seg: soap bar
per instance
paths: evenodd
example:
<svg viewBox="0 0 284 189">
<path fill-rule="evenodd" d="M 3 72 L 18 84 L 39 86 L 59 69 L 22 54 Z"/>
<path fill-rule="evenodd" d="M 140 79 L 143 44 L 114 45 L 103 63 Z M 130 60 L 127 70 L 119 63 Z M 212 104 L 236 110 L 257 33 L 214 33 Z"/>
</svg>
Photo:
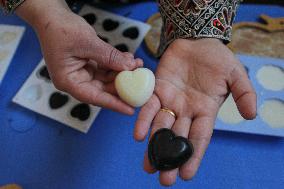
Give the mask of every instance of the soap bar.
<svg viewBox="0 0 284 189">
<path fill-rule="evenodd" d="M 137 68 L 136 70 L 132 71 L 123 71 L 118 74 L 115 80 L 115 87 L 120 98 L 128 104 L 134 107 L 138 107 L 142 106 L 149 100 L 153 93 L 155 85 L 155 77 L 152 71 L 146 68 Z"/>
<path fill-rule="evenodd" d="M 177 168 L 184 164 L 192 156 L 194 149 L 193 151 L 193 146 L 191 142 L 187 139 L 181 136 L 176 136 L 173 132 L 173 131 L 169 129 L 163 128 L 155 132 L 150 141 L 148 147 L 148 157 L 151 165 L 157 170 L 169 170 Z"/>
</svg>

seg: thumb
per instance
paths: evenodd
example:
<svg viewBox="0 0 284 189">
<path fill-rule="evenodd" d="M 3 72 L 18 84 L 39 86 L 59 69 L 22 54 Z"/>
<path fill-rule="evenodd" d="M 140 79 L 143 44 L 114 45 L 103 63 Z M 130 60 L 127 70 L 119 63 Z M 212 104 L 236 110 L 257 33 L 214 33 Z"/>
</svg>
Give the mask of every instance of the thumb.
<svg viewBox="0 0 284 189">
<path fill-rule="evenodd" d="M 229 86 L 233 96 L 235 102 L 241 115 L 246 119 L 251 119 L 255 118 L 256 114 L 256 105 L 257 97 L 255 92 L 249 79 L 244 67 L 243 67 L 241 63 L 238 63 L 236 67 L 231 73 L 230 77 Z"/>
<path fill-rule="evenodd" d="M 125 53 L 121 52 L 107 43 L 102 40 L 98 37 L 96 36 L 92 43 L 91 48 L 87 50 L 86 58 L 92 59 L 93 60 L 99 65 L 103 67 L 111 69 L 115 71 L 132 70 L 136 68 L 141 66 L 141 61 L 139 61 L 135 60 L 133 55 L 130 53 Z"/>
</svg>

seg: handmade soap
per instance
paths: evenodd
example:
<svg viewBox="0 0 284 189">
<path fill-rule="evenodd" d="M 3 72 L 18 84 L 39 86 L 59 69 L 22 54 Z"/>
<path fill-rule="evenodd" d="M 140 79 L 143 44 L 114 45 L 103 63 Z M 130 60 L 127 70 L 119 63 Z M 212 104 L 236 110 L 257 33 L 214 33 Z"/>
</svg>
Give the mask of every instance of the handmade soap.
<svg viewBox="0 0 284 189">
<path fill-rule="evenodd" d="M 107 19 L 103 21 L 103 27 L 105 31 L 111 31 L 117 29 L 119 26 L 120 25 L 119 22 L 111 19 Z"/>
<path fill-rule="evenodd" d="M 39 73 L 40 77 L 44 78 L 45 80 L 50 81 L 51 79 L 50 75 L 49 74 L 48 70 L 46 66 L 42 66 L 44 67 L 40 68 Z"/>
<path fill-rule="evenodd" d="M 68 95 L 63 94 L 59 92 L 56 92 L 52 93 L 49 99 L 49 107 L 52 109 L 58 109 L 63 107 L 69 100 L 69 99 Z"/>
<path fill-rule="evenodd" d="M 279 91 L 284 90 L 284 71 L 282 68 L 274 66 L 268 65 L 267 66 L 263 66 L 260 70 L 258 70 L 256 77 L 259 83 L 266 89 L 274 91 Z"/>
<path fill-rule="evenodd" d="M 122 43 L 122 44 L 115 45 L 114 47 L 120 51 L 123 52 L 128 52 L 129 50 L 128 46 L 127 45 Z"/>
<path fill-rule="evenodd" d="M 187 139 L 183 137 L 179 136 L 177 136 L 169 129 L 164 128 L 159 130 L 158 130 L 152 137 L 149 143 L 148 150 L 148 157 L 151 164 L 155 169 L 160 170 L 169 170 L 177 168 L 184 164 L 192 155 L 194 150 L 193 151 L 193 146 L 191 142 Z"/>
<path fill-rule="evenodd" d="M 95 14 L 91 13 L 87 14 L 86 14 L 82 16 L 87 22 L 88 23 L 91 25 L 94 25 L 96 22 L 97 18 Z"/>
<path fill-rule="evenodd" d="M 91 114 L 91 109 L 89 105 L 87 104 L 86 104 L 83 103 L 79 104 L 72 108 L 71 113 L 70 111 L 71 116 L 80 120 L 80 121 L 84 121 L 88 120 Z"/>
<path fill-rule="evenodd" d="M 120 72 L 117 76 L 115 80 L 115 87 L 121 99 L 130 105 L 134 107 L 139 107 L 145 104 L 149 99 L 153 93 L 155 85 L 155 77 L 152 71 L 146 68 L 137 68 L 136 70 L 132 71 L 126 71 Z"/>
<path fill-rule="evenodd" d="M 268 126 L 272 127 L 273 128 L 284 128 L 284 102 L 278 99 L 272 99 L 265 101 L 263 105 L 261 107 L 259 111 L 259 114 L 262 120 L 268 124 Z"/>
<path fill-rule="evenodd" d="M 129 27 L 131 28 L 127 28 L 123 33 L 123 36 L 131 39 L 136 39 L 139 35 L 139 29 L 136 27 Z"/>
</svg>

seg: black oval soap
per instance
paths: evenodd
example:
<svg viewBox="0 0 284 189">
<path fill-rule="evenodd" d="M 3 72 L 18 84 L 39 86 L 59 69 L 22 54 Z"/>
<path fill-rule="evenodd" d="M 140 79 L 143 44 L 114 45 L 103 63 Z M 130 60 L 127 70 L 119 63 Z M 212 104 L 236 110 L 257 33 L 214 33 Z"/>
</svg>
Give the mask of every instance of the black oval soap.
<svg viewBox="0 0 284 189">
<path fill-rule="evenodd" d="M 169 170 L 177 168 L 184 164 L 192 155 L 194 150 L 193 151 L 193 146 L 191 142 L 187 139 L 183 137 L 175 135 L 172 130 L 164 128 L 163 129 L 159 129 L 152 137 L 149 143 L 148 148 L 148 154 L 149 160 L 151 164 L 155 169 L 160 170 Z"/>
</svg>

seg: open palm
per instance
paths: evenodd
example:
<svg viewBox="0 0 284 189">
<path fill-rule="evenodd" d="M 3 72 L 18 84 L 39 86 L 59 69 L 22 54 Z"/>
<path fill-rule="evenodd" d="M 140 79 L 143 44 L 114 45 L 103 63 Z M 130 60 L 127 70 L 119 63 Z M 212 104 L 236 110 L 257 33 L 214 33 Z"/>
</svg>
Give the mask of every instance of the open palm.
<svg viewBox="0 0 284 189">
<path fill-rule="evenodd" d="M 156 82 L 155 93 L 148 102 L 142 108 L 135 127 L 134 136 L 136 140 L 144 140 L 151 126 L 152 128 L 150 138 L 159 128 L 167 128 L 171 129 L 178 135 L 188 138 L 193 144 L 195 150 L 193 156 L 183 166 L 178 169 L 160 172 L 160 182 L 164 185 L 172 185 L 175 181 L 179 171 L 181 178 L 186 180 L 190 179 L 196 174 L 202 158 L 209 143 L 211 138 L 217 113 L 220 107 L 225 100 L 231 90 L 235 101 L 242 116 L 247 119 L 253 119 L 256 115 L 256 95 L 248 78 L 246 71 L 230 50 L 217 39 L 206 39 L 192 40 L 178 39 L 172 43 L 162 57 L 156 73 Z M 155 171 L 150 164 L 147 155 L 145 155 L 144 168 L 147 172 L 152 173 Z M 174 111 L 177 115 L 177 119 L 165 112 L 159 111 L 163 106 Z"/>
</svg>

